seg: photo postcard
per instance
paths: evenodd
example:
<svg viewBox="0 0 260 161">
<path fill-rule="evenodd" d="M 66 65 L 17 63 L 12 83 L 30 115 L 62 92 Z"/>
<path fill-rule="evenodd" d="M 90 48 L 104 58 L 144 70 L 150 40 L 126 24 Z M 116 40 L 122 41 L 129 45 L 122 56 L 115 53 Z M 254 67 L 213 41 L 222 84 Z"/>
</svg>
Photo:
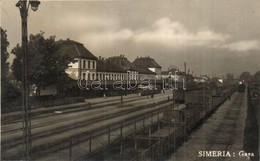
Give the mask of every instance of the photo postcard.
<svg viewBox="0 0 260 161">
<path fill-rule="evenodd" d="M 14 160 L 43 161 L 259 161 L 260 79 L 260 0 L 254 0 L 115 0 L 0 0 L 1 17 L 0 21 L 1 33 L 1 160 L 10 161 Z"/>
</svg>

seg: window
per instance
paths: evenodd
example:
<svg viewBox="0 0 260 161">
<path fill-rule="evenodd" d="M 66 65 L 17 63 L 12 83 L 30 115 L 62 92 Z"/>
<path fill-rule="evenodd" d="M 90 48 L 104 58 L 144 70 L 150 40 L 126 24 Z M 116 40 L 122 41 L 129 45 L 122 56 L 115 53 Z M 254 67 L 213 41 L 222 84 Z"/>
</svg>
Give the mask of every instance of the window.
<svg viewBox="0 0 260 161">
<path fill-rule="evenodd" d="M 88 69 L 90 69 L 90 61 L 88 61 Z"/>
<path fill-rule="evenodd" d="M 90 73 L 88 73 L 88 78 L 86 79 L 90 80 Z"/>
<path fill-rule="evenodd" d="M 86 73 L 83 73 L 82 77 L 84 78 L 82 79 L 86 79 Z"/>
<path fill-rule="evenodd" d="M 93 61 L 93 63 L 92 66 L 93 64 L 92 68 L 95 69 L 95 61 Z"/>
<path fill-rule="evenodd" d="M 93 72 L 92 76 L 92 80 L 95 80 L 95 74 Z"/>
<path fill-rule="evenodd" d="M 86 68 L 86 60 L 83 60 L 83 68 Z"/>
</svg>

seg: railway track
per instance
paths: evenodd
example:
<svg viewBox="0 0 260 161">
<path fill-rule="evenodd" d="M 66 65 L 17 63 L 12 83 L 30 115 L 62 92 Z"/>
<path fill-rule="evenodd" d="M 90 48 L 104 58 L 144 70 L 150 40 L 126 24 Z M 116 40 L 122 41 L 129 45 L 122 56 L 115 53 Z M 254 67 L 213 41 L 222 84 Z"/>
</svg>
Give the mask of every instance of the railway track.
<svg viewBox="0 0 260 161">
<path fill-rule="evenodd" d="M 71 116 L 71 115 L 65 119 L 58 119 L 60 120 L 55 119 L 51 121 L 47 120 L 47 122 L 40 124 L 32 125 L 31 128 L 33 129 L 41 127 L 46 126 L 57 123 L 63 121 L 73 120 L 74 119 L 84 117 L 86 116 L 86 112 L 91 111 L 93 108 L 98 109 L 98 108 L 101 109 L 105 107 L 111 107 L 116 105 L 119 103 L 118 100 L 115 100 L 115 101 L 108 103 L 107 104 L 103 102 L 95 105 L 93 105 L 90 107 L 81 106 L 79 107 L 75 107 L 75 109 L 69 109 L 59 110 L 63 113 L 58 114 L 54 113 L 56 112 L 52 110 L 51 109 L 49 114 L 43 114 L 37 117 L 32 117 L 32 120 L 35 121 L 42 119 L 46 120 L 46 118 L 56 116 L 67 115 L 72 113 L 76 116 Z M 16 121 L 12 123 L 12 124 L 21 122 L 19 123 L 21 124 L 20 128 L 16 128 L 13 126 L 15 128 L 10 127 L 12 125 L 7 124 L 3 124 L 2 127 L 2 134 L 10 133 L 14 133 L 20 130 L 22 130 L 22 127 L 21 120 L 16 120 Z M 127 103 L 136 101 L 142 99 L 142 98 L 135 96 L 137 97 L 132 97 L 127 99 L 124 103 Z M 100 112 L 104 112 L 106 110 L 104 110 Z M 79 113 L 81 114 L 76 114 Z M 6 128 L 7 127 L 9 128 Z"/>
<path fill-rule="evenodd" d="M 79 127 L 82 127 L 87 125 L 93 123 L 107 119 L 112 118 L 116 116 L 127 114 L 140 110 L 147 107 L 148 106 L 155 104 L 154 102 L 150 102 L 149 104 L 145 103 L 141 103 L 140 106 L 132 107 L 131 108 L 131 104 L 124 104 L 124 106 L 129 106 L 125 108 L 116 109 L 119 107 L 113 106 L 104 108 L 101 110 L 90 112 L 92 111 L 86 111 L 90 113 L 87 113 L 81 114 L 72 118 L 68 117 L 64 118 L 65 119 L 60 118 L 59 120 L 55 120 L 51 122 L 47 122 L 47 124 L 39 124 L 35 127 L 34 125 L 31 130 L 33 130 L 41 128 L 41 129 L 36 131 L 32 131 L 32 135 L 32 139 L 35 139 L 43 137 L 48 135 L 55 134 L 68 130 Z M 14 138 L 14 137 L 10 138 L 10 132 L 9 131 L 9 136 L 8 134 L 9 139 L 2 141 L 2 148 L 5 148 L 5 144 L 11 142 L 14 147 L 17 144 L 13 144 L 18 140 L 22 140 L 22 136 Z M 165 100 L 164 97 L 163 99 L 159 99 L 156 101 L 160 101 L 157 103 L 160 103 Z M 62 122 L 65 121 L 67 122 L 64 124 L 60 124 L 58 127 L 57 124 Z M 17 130 L 16 133 L 11 133 L 13 134 L 17 134 Z M 163 97 L 162 95 L 161 97 L 157 97 L 159 98 Z M 19 129 L 20 131 L 23 129 Z M 4 138 L 5 139 L 5 136 L 3 136 Z M 106 111 L 109 110 L 111 111 Z"/>
<path fill-rule="evenodd" d="M 119 98 L 115 99 L 108 100 L 104 99 L 103 101 L 99 102 L 89 103 L 91 102 L 79 103 L 78 103 L 74 105 L 67 105 L 52 107 L 36 109 L 31 109 L 31 111 L 30 115 L 32 119 L 35 118 L 44 117 L 52 115 L 55 115 L 55 111 L 63 111 L 63 113 L 74 112 L 76 112 L 82 110 L 87 110 L 94 106 L 97 107 L 101 106 L 103 104 L 112 105 L 117 103 L 120 102 Z M 14 123 L 22 121 L 23 117 L 22 111 L 18 113 L 14 114 L 3 114 L 1 120 L 2 118 L 1 123 L 2 125 Z M 127 101 L 132 99 L 133 98 L 137 98 L 140 96 L 134 95 L 135 96 L 131 96 L 123 99 Z"/>
<path fill-rule="evenodd" d="M 46 140 L 47 142 L 42 142 L 45 143 L 37 145 L 34 149 L 43 148 L 44 150 L 44 144 L 49 145 L 46 147 L 51 147 L 52 143 L 47 141 L 50 137 L 53 142 L 54 147 L 58 142 L 63 142 L 69 137 L 78 133 L 78 128 L 80 132 L 82 129 L 86 130 L 86 126 L 90 124 L 95 124 L 103 121 L 104 122 L 109 119 L 131 114 L 137 112 L 141 112 L 146 109 L 150 109 L 150 106 L 157 105 L 152 102 L 147 103 L 146 99 L 131 99 L 126 103 L 122 105 L 128 107 L 121 108 L 118 112 L 112 111 L 106 111 L 108 107 L 103 108 L 103 113 L 98 112 L 98 114 L 94 114 L 90 112 L 92 110 L 89 110 L 90 114 L 85 116 L 82 113 L 81 118 L 75 118 L 68 121 L 74 120 L 70 124 L 66 123 L 65 126 L 61 124 L 59 127 L 53 126 L 56 124 L 50 123 L 44 126 L 39 125 L 32 130 L 32 138 L 33 145 L 41 140 Z M 22 134 L 19 138 L 17 131 L 13 137 L 8 136 L 6 139 L 2 139 L 2 154 L 8 158 L 8 154 L 14 154 L 13 152 L 17 150 L 21 152 L 23 148 L 22 144 L 23 140 L 22 139 Z M 163 101 L 167 100 L 166 95 L 161 95 L 152 100 L 159 102 L 157 103 L 162 103 Z M 142 103 L 138 103 L 139 106 L 131 107 L 133 103 L 141 100 Z M 42 129 L 37 132 L 34 132 L 36 128 Z M 60 119 L 56 123 L 64 121 Z M 2 138 L 6 136 L 8 132 L 6 132 Z M 18 151 L 17 156 L 21 156 Z M 57 139 L 53 139 L 54 135 Z M 79 121 L 77 121 L 82 118 L 85 118 Z M 115 108 L 119 108 L 114 106 L 113 106 Z"/>
</svg>

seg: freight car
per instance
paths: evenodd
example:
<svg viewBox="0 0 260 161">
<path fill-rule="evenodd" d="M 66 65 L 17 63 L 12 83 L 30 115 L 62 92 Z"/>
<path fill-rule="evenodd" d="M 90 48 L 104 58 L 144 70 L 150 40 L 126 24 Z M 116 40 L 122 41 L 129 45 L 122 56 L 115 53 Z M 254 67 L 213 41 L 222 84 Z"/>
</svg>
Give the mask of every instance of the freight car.
<svg viewBox="0 0 260 161">
<path fill-rule="evenodd" d="M 216 96 L 213 90 L 208 90 L 204 92 L 202 91 L 195 91 L 187 92 L 185 99 L 186 104 L 182 105 L 181 108 L 176 109 L 175 112 L 175 118 L 176 122 L 181 122 L 185 123 L 186 133 L 190 133 L 195 126 L 203 120 L 213 111 L 219 106 L 227 99 L 229 98 L 230 94 L 234 93 L 233 92 L 234 87 L 228 90 L 224 90 Z"/>
<path fill-rule="evenodd" d="M 175 102 L 178 103 L 184 103 L 185 99 L 185 90 L 182 90 L 181 89 L 173 91 L 175 92 L 174 96 L 175 94 Z"/>
<path fill-rule="evenodd" d="M 155 132 L 155 134 L 151 134 L 150 137 L 159 137 L 158 141 L 154 141 L 158 139 L 153 139 L 154 143 L 149 142 L 149 148 L 145 149 L 144 152 L 139 155 L 135 160 L 156 160 L 156 159 L 160 160 L 163 155 L 172 150 L 176 150 L 179 145 L 188 138 L 187 136 L 204 120 L 219 106 L 228 99 L 233 92 L 238 88 L 236 86 L 229 87 L 212 89 L 203 91 L 199 90 L 186 92 L 185 99 L 185 104 L 175 104 L 172 109 L 172 106 L 165 111 L 163 115 L 164 119 L 160 127 L 165 127 L 164 129 L 166 129 L 168 133 L 169 131 L 168 135 L 158 135 L 158 131 Z M 170 124 L 170 129 L 166 128 Z M 159 127 L 155 127 L 156 129 Z"/>
</svg>

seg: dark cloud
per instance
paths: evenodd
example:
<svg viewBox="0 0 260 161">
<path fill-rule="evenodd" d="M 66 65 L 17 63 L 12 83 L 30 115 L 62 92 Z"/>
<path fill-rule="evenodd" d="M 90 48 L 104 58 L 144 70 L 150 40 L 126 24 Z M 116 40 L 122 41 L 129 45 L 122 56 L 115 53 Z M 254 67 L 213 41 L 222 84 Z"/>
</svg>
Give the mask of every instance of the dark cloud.
<svg viewBox="0 0 260 161">
<path fill-rule="evenodd" d="M 182 68 L 184 60 L 188 62 L 189 68 L 198 74 L 222 75 L 228 72 L 238 74 L 245 70 L 253 72 L 260 70 L 259 60 L 260 61 L 259 47 L 260 37 L 259 29 L 260 27 L 260 2 L 257 0 L 246 1 L 242 0 L 192 0 L 188 1 L 178 0 L 169 0 L 159 1 L 155 0 L 109 1 L 42 1 L 38 11 L 36 12 L 30 11 L 29 16 L 29 33 L 36 33 L 41 30 L 46 32 L 46 36 L 56 35 L 57 39 L 65 39 L 69 38 L 84 43 L 95 55 L 107 57 L 113 55 L 123 54 L 131 60 L 138 56 L 150 56 L 156 59 L 165 69 L 170 65 L 176 65 Z M 8 32 L 8 36 L 10 43 L 9 51 L 21 40 L 20 17 L 19 12 L 15 5 L 17 1 L 1 0 L 1 24 Z"/>
</svg>

